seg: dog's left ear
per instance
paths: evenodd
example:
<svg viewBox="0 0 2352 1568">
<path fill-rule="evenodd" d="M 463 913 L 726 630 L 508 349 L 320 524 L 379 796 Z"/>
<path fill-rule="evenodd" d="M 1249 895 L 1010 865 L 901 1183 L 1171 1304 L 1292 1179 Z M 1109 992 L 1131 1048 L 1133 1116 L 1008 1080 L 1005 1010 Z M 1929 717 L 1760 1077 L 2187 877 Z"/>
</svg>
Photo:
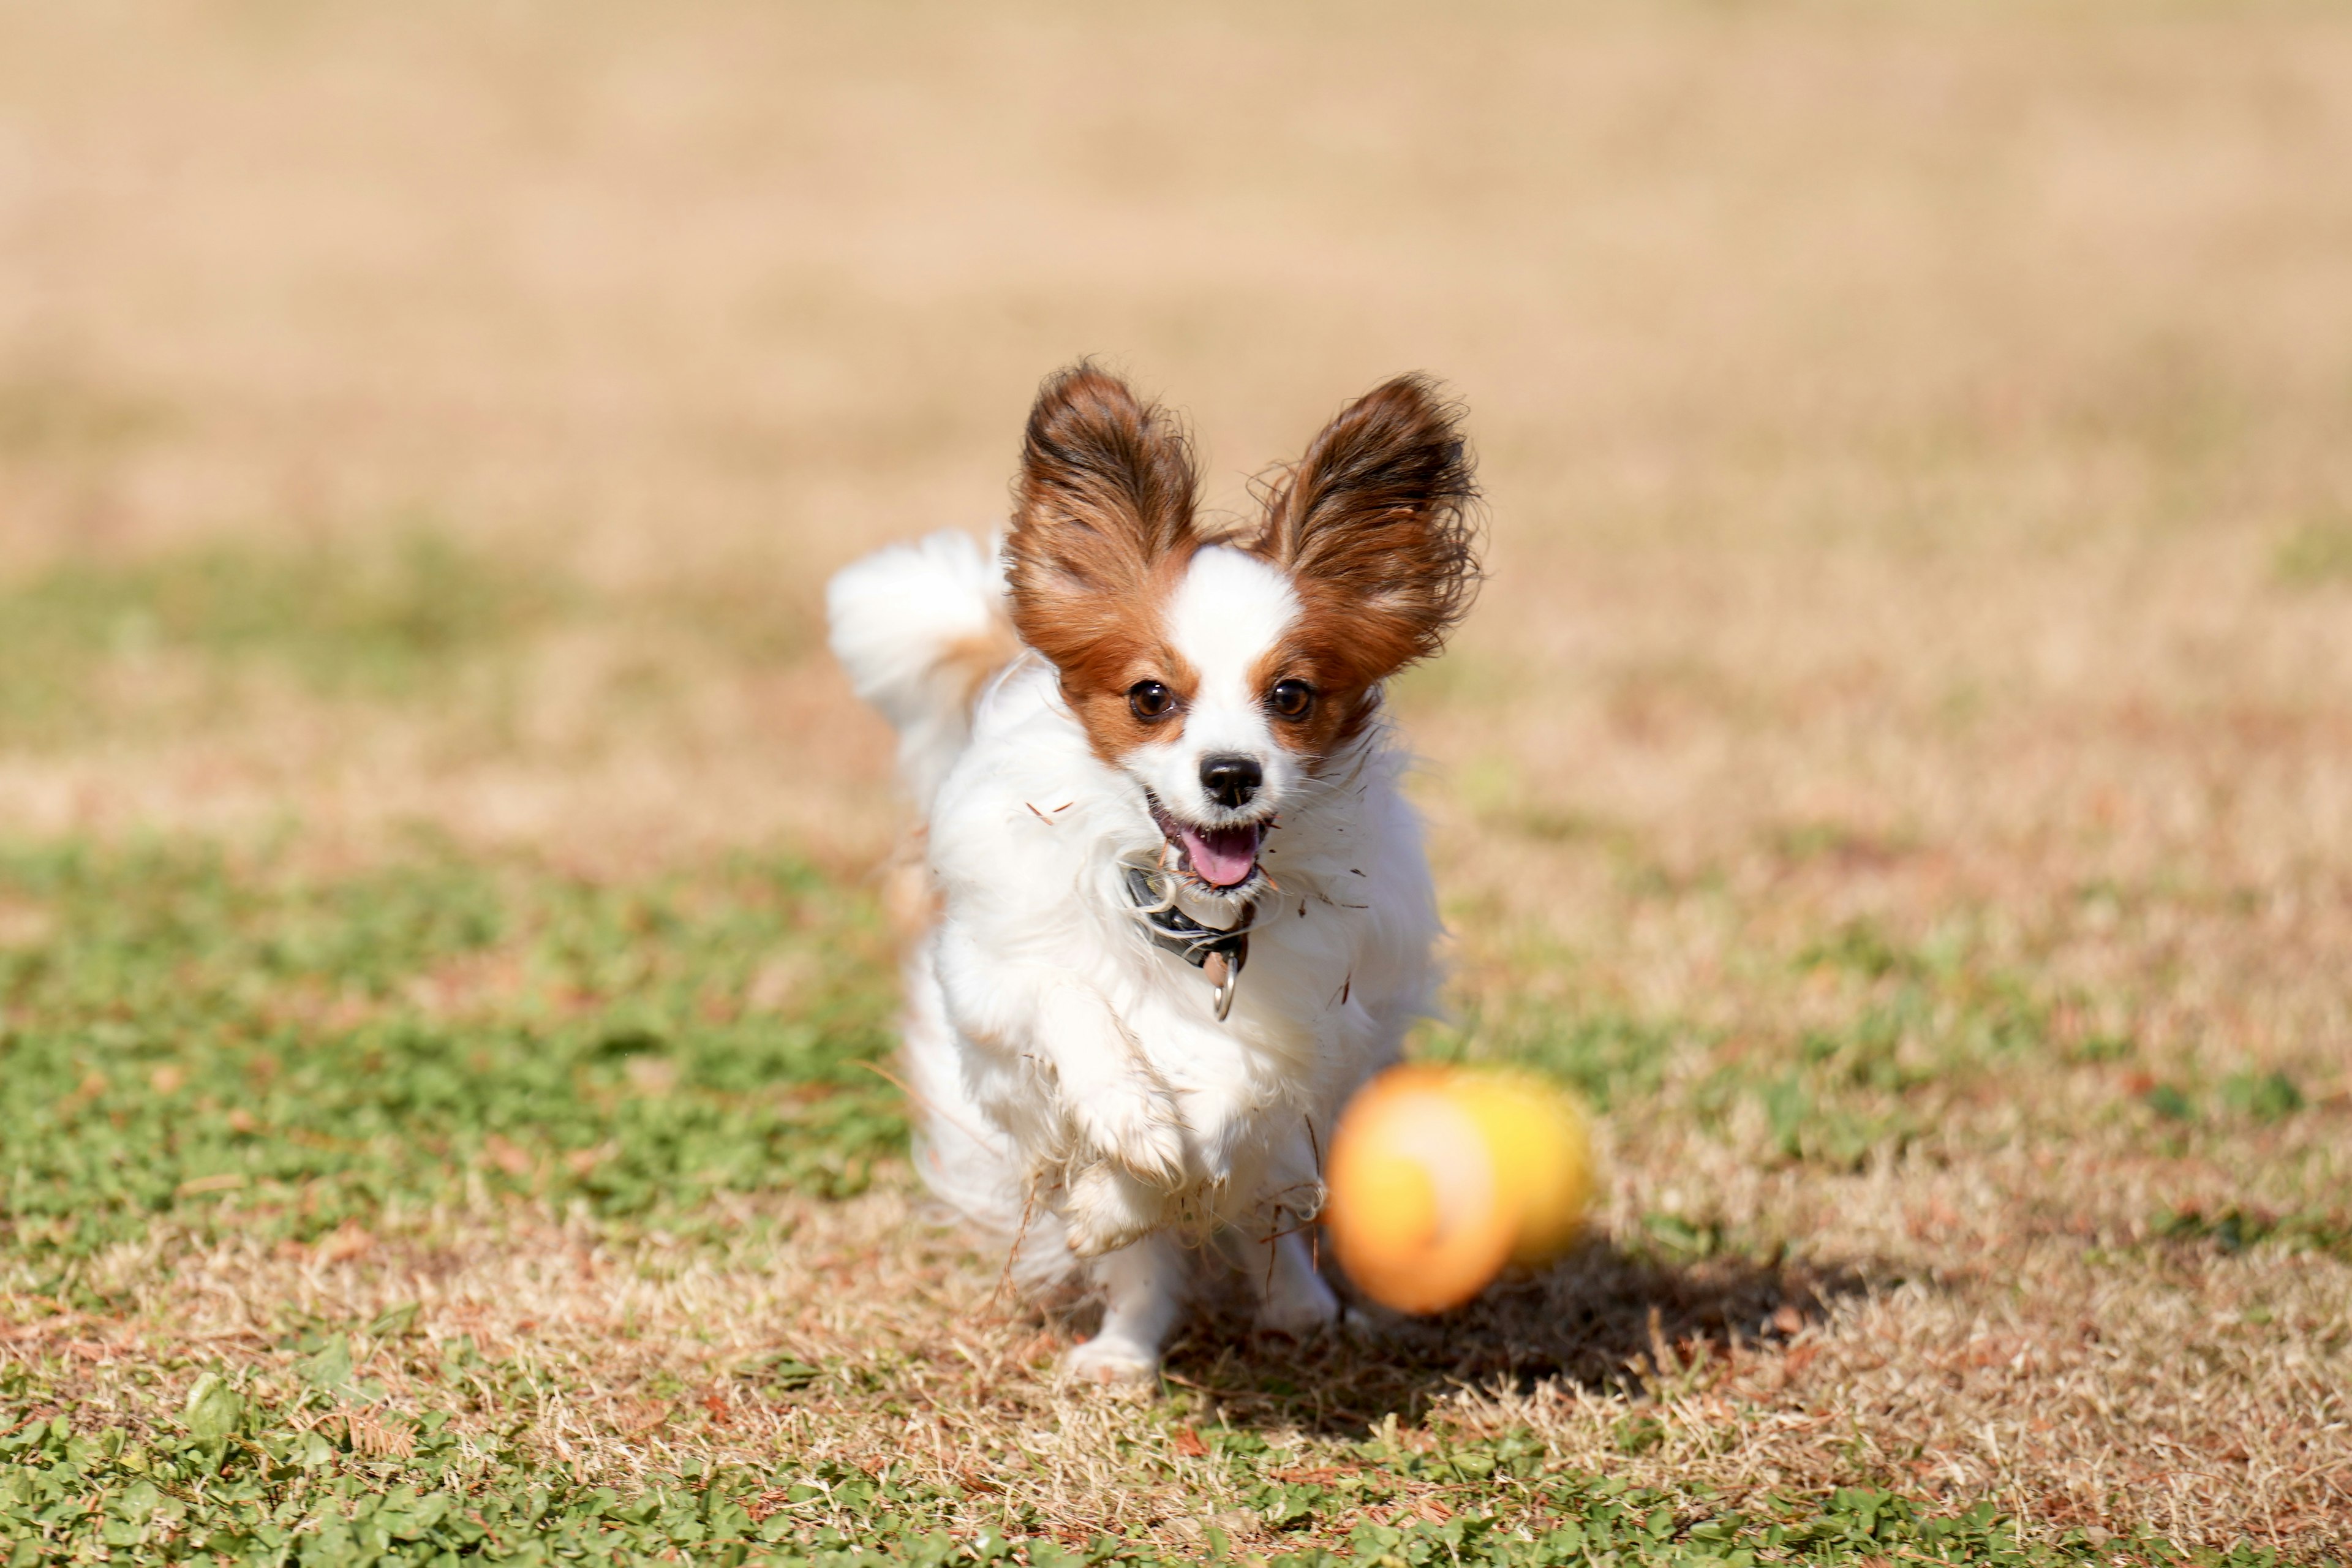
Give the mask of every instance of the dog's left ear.
<svg viewBox="0 0 2352 1568">
<path fill-rule="evenodd" d="M 1391 380 L 1351 404 L 1328 425 L 1270 496 L 1265 521 L 1247 547 L 1287 571 L 1307 605 L 1346 630 L 1347 655 L 1366 685 L 1434 653 L 1470 606 L 1478 581 L 1473 462 L 1457 426 L 1461 412 L 1425 377 L 1414 374 Z"/>
</svg>

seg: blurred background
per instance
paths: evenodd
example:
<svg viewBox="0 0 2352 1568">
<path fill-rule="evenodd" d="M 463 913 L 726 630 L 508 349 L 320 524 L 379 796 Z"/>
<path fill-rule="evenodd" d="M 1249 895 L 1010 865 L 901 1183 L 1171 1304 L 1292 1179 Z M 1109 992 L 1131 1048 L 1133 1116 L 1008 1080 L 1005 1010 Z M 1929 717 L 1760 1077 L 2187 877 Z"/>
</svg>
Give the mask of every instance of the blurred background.
<svg viewBox="0 0 2352 1568">
<path fill-rule="evenodd" d="M 2352 26 L 2333 5 L 1759 5 L 1186 7 L 1182 16 L 1055 6 L 246 4 L 0 8 L 0 813 L 16 832 L 284 823 L 360 837 L 405 819 L 594 857 L 787 835 L 856 858 L 887 835 L 883 738 L 827 668 L 815 612 L 824 574 L 877 542 L 1001 519 L 1021 416 L 1043 373 L 1097 353 L 1192 418 L 1221 507 L 1350 395 L 1402 368 L 1439 374 L 1470 404 L 1491 510 L 1493 584 L 1454 659 L 1416 681 L 1408 710 L 1450 811 L 1548 847 L 1624 829 L 1684 865 L 1793 835 L 1832 862 L 1998 882 L 2075 855 L 2106 871 L 2340 877 L 2352 852 L 2343 707 L 2352 678 Z"/>
<path fill-rule="evenodd" d="M 1467 402 L 1489 511 L 1491 582 L 1453 652 L 1400 686 L 1455 947 L 1454 1016 L 1423 1048 L 1536 1062 L 1607 1111 L 1615 1170 L 1594 1257 L 1493 1321 L 1431 1334 L 1425 1384 L 1650 1364 L 1733 1366 L 1721 1395 L 1774 1414 L 1727 1449 L 1712 1405 L 1676 1406 L 1630 1436 L 1606 1401 L 1511 1406 L 1562 1449 L 1678 1485 L 1944 1487 L 2060 1523 L 2141 1519 L 2196 1540 L 2341 1544 L 2352 1476 L 2344 1407 L 2352 1051 L 2352 10 L 2316 0 L 1679 0 L 1105 7 L 1074 5 L 0 0 L 0 963 L 16 1126 L 46 1128 L 5 1283 L 142 1300 L 161 1334 L 248 1300 L 259 1322 L 354 1258 L 472 1335 L 613 1373 L 604 1297 L 517 1303 L 515 1205 L 586 1205 L 725 1237 L 786 1187 L 875 1194 L 784 1225 L 899 1240 L 808 1243 L 806 1279 L 911 1267 L 896 1102 L 859 1062 L 888 1048 L 891 971 L 868 880 L 898 829 L 886 737 L 823 652 L 824 576 L 882 542 L 1002 521 L 1023 415 L 1043 374 L 1092 353 L 1192 419 L 1219 510 L 1358 393 L 1405 369 L 1437 374 Z M 986 1264 L 965 1259 L 933 1309 L 789 1343 L 812 1364 L 892 1342 L 951 1382 L 950 1332 L 1004 1352 Z M 192 860 L 74 859 L 85 844 L 243 845 L 327 890 L 279 892 Z M 719 1310 L 686 1296 L 633 1355 L 661 1375 Z M 850 1393 L 844 1452 L 895 1452 L 898 1406 Z M 1178 1352 L 1188 1375 L 1289 1418 L 1213 1345 Z M 628 1384 L 599 1440 L 615 1466 L 652 1463 Z M 408 1246 L 463 1249 L 472 1274 L 397 1284 Z M 166 1282 L 118 1240 L 220 1250 Z M 782 1265 L 748 1254 L 726 1288 L 764 1303 Z M 427 840 L 438 869 L 370 879 Z M 772 1349 L 768 1305 L 728 1320 Z M 934 1300 L 869 1279 L 858 1303 Z"/>
</svg>

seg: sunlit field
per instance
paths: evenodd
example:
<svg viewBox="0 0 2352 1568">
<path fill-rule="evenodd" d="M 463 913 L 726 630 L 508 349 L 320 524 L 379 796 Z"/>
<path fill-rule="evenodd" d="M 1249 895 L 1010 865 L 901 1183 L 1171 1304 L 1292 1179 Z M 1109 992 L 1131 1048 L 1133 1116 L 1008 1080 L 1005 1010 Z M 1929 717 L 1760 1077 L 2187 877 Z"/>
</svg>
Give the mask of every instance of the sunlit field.
<svg viewBox="0 0 2352 1568">
<path fill-rule="evenodd" d="M 192 3 L 0 6 L 0 1560 L 1013 1562 L 2319 1563 L 2352 1555 L 2352 17 L 2317 3 L 1060 7 Z M 890 1063 L 896 958 L 877 876 L 900 834 L 887 737 L 823 651 L 824 575 L 880 542 L 1002 521 L 1021 421 L 1040 376 L 1087 353 L 1187 412 L 1223 514 L 1347 399 L 1402 369 L 1439 374 L 1465 400 L 1482 466 L 1490 579 L 1454 651 L 1397 690 L 1453 936 L 1451 1003 L 1424 1055 L 1529 1063 L 1578 1087 L 1601 1114 L 1606 1191 L 1579 1251 L 1454 1314 L 1302 1345 L 1254 1339 L 1214 1291 L 1145 1394 L 1061 1388 L 1054 1361 L 1090 1324 L 1024 1305 L 911 1181 Z"/>
</svg>

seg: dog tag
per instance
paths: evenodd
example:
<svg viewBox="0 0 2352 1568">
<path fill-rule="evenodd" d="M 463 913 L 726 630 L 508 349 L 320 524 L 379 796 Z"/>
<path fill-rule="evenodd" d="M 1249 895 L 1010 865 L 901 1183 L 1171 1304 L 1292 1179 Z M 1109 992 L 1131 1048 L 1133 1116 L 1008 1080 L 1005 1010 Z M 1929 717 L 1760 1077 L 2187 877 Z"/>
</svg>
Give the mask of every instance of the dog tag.
<svg viewBox="0 0 2352 1568">
<path fill-rule="evenodd" d="M 1207 955 L 1202 965 L 1203 974 L 1213 985 L 1213 1013 L 1219 1022 L 1224 1022 L 1229 1016 L 1239 974 L 1238 954 L 1231 958 L 1225 952 L 1213 952 Z"/>
</svg>

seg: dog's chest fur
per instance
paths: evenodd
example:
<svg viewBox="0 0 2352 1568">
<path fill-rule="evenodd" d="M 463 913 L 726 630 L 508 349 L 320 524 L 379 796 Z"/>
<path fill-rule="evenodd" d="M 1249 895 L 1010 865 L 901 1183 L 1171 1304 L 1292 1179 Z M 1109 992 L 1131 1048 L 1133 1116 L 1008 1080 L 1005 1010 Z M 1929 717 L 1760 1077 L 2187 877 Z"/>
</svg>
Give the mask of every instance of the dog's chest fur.
<svg viewBox="0 0 2352 1568">
<path fill-rule="evenodd" d="M 1149 936 L 1127 888 L 1126 867 L 1153 863 L 1162 841 L 1138 784 L 1095 758 L 1077 722 L 1057 700 L 1052 670 L 1034 661 L 1012 672 L 982 703 L 970 746 L 941 789 L 929 834 L 933 868 L 946 900 L 938 957 L 950 1020 L 977 1058 L 976 1098 L 1038 1163 L 1057 1157 L 1054 1119 L 1044 1111 L 1057 1086 L 1040 1078 L 1027 1035 L 1039 1012 L 1037 992 L 1060 977 L 1087 985 L 1110 1002 L 1126 1047 L 1178 1099 L 1202 1186 L 1227 1189 L 1228 1200 L 1246 1209 L 1267 1181 L 1313 1180 L 1281 1146 L 1300 1141 L 1312 1167 L 1340 1098 L 1395 1054 L 1403 1026 L 1428 1002 L 1428 942 L 1435 929 L 1416 824 L 1398 791 L 1399 759 L 1376 728 L 1282 816 L 1261 857 L 1265 883 L 1256 888 L 1249 954 L 1228 1019 L 1216 1020 L 1209 978 Z"/>
</svg>

